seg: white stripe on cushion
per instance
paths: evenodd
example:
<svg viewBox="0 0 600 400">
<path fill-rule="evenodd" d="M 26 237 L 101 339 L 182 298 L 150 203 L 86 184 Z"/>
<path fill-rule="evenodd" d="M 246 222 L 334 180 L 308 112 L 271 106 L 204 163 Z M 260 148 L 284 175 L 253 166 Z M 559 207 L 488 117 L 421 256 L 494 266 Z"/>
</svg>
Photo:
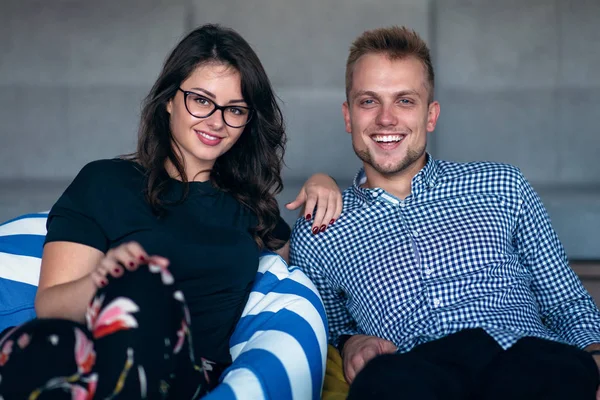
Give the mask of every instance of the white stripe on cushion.
<svg viewBox="0 0 600 400">
<path fill-rule="evenodd" d="M 288 279 L 290 279 L 304 286 L 312 291 L 321 299 L 320 293 L 318 291 L 315 286 L 312 282 L 303 272 L 298 269 L 298 270 L 293 271 L 288 277 Z"/>
<path fill-rule="evenodd" d="M 245 368 L 241 368 L 235 369 L 227 373 L 220 385 L 228 385 L 235 395 L 236 399 L 264 399 L 265 395 L 259 380 L 253 372 Z M 208 395 L 206 399 L 210 399 L 210 395 Z"/>
<path fill-rule="evenodd" d="M 327 346 L 325 327 L 320 314 L 314 307 L 310 301 L 303 297 L 291 294 L 283 294 L 270 292 L 266 296 L 258 292 L 251 292 L 247 305 L 244 311 L 244 316 L 249 315 L 256 315 L 262 312 L 277 312 L 283 309 L 295 312 L 299 316 L 307 321 L 313 329 L 320 346 L 324 360 Z"/>
<path fill-rule="evenodd" d="M 16 234 L 29 234 L 45 236 L 47 232 L 46 227 L 46 223 L 47 219 L 44 217 L 27 217 L 29 218 L 24 218 L 13 221 L 0 226 L 0 236 L 4 236 Z"/>
<path fill-rule="evenodd" d="M 291 272 L 287 269 L 289 268 L 283 259 L 279 255 L 275 254 L 264 254 L 259 258 L 261 259 L 259 265 L 258 272 L 263 273 L 267 271 L 277 276 L 278 279 L 280 280 L 288 277 Z"/>
<path fill-rule="evenodd" d="M 257 349 L 269 351 L 282 363 L 290 381 L 293 399 L 308 399 L 312 398 L 312 389 L 311 374 L 305 352 L 296 339 L 286 333 L 279 331 L 258 331 L 252 335 L 248 341 L 235 346 L 231 348 L 232 357 L 234 352 L 238 355 L 252 349 Z M 243 399 L 250 397 L 241 397 Z"/>
<path fill-rule="evenodd" d="M 26 283 L 31 285 L 38 286 L 40 271 L 40 258 L 20 255 L 16 255 L 0 252 L 0 258 L 1 274 L 0 278 Z"/>
</svg>

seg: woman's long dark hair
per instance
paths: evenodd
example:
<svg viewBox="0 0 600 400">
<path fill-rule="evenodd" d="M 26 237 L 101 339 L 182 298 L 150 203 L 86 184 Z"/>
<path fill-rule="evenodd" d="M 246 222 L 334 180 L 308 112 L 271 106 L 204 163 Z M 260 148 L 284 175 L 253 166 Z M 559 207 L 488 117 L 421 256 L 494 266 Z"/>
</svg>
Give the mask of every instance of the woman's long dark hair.
<svg viewBox="0 0 600 400">
<path fill-rule="evenodd" d="M 198 66 L 208 63 L 219 63 L 233 67 L 240 73 L 243 98 L 254 111 L 251 121 L 231 149 L 217 159 L 209 176 L 214 186 L 227 192 L 257 215 L 258 224 L 252 233 L 259 247 L 277 248 L 283 243 L 270 235 L 278 222 L 279 212 L 275 197 L 283 188 L 280 174 L 286 139 L 283 118 L 269 80 L 259 59 L 248 43 L 234 30 L 215 25 L 204 25 L 188 34 L 175 48 L 169 56 L 157 80 L 143 104 L 137 149 L 132 158 L 147 170 L 148 180 L 146 197 L 155 212 L 160 215 L 165 212 L 162 196 L 168 187 L 169 177 L 164 164 L 168 160 L 173 164 L 186 187 L 181 201 L 188 195 L 188 183 L 183 162 L 173 149 L 170 127 L 170 116 L 165 106 L 176 94 L 182 82 L 188 78 Z"/>
</svg>

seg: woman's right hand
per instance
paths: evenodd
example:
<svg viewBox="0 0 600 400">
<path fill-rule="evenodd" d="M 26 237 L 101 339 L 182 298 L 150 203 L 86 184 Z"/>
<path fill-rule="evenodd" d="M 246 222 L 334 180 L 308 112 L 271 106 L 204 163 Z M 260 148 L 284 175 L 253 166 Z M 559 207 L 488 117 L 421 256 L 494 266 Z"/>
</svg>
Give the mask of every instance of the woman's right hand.
<svg viewBox="0 0 600 400">
<path fill-rule="evenodd" d="M 100 261 L 90 275 L 93 281 L 98 288 L 105 287 L 108 283 L 108 276 L 115 278 L 121 277 L 125 272 L 124 268 L 130 271 L 134 271 L 141 265 L 147 264 L 159 266 L 163 268 L 167 268 L 169 264 L 169 260 L 163 257 L 154 255 L 150 257 L 138 242 L 127 242 L 109 250 L 106 254 Z"/>
</svg>

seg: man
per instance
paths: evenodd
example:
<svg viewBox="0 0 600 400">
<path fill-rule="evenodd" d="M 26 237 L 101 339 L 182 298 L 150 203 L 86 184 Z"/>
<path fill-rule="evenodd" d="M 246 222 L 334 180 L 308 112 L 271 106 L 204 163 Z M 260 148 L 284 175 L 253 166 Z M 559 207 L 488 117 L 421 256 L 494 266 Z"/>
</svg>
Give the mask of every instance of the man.
<svg viewBox="0 0 600 400">
<path fill-rule="evenodd" d="M 600 357 L 600 312 L 570 267 L 540 199 L 518 169 L 509 165 L 485 162 L 460 164 L 433 159 L 426 151 L 427 135 L 435 129 L 441 106 L 434 99 L 434 73 L 427 46 L 416 33 L 405 28 L 396 27 L 365 32 L 352 45 L 346 67 L 346 102 L 342 105 L 346 129 L 351 134 L 354 151 L 364 163 L 352 186 L 344 192 L 344 210 L 341 218 L 319 235 L 311 235 L 309 221 L 297 221 L 291 244 L 291 263 L 300 267 L 316 284 L 326 305 L 331 341 L 342 353 L 345 378 L 351 384 L 349 398 L 396 399 L 593 399 L 598 388 Z"/>
</svg>

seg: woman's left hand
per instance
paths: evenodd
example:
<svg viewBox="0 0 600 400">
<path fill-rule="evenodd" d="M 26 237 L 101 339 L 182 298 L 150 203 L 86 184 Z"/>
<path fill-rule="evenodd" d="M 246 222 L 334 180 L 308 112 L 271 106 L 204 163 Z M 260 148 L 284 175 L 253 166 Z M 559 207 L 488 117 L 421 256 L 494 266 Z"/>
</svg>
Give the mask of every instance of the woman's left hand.
<svg viewBox="0 0 600 400">
<path fill-rule="evenodd" d="M 294 210 L 305 204 L 303 216 L 309 221 L 313 218 L 312 233 L 316 234 L 323 231 L 337 220 L 342 211 L 342 198 L 340 190 L 334 179 L 325 174 L 317 173 L 310 177 L 305 183 L 294 201 L 286 204 L 286 208 L 290 210 Z M 316 212 L 312 214 L 316 206 Z"/>
</svg>

